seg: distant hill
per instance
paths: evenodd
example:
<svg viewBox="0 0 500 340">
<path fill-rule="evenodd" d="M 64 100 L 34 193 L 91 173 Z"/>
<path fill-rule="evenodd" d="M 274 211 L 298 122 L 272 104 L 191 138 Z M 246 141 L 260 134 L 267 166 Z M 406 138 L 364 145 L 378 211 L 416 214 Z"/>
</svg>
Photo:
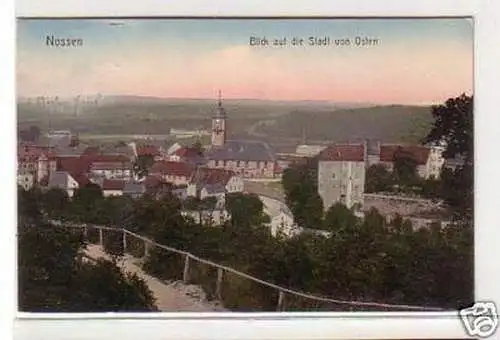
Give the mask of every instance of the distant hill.
<svg viewBox="0 0 500 340">
<path fill-rule="evenodd" d="M 393 106 L 379 106 L 367 108 L 345 109 L 330 111 L 311 111 L 297 110 L 275 119 L 267 124 L 262 124 L 257 128 L 256 133 L 283 138 L 292 138 L 301 139 L 305 133 L 307 140 L 319 141 L 323 140 L 342 141 L 370 138 L 386 141 L 418 142 L 429 130 L 432 123 L 431 107 L 391 105 Z"/>
<path fill-rule="evenodd" d="M 254 99 L 229 99 L 222 102 L 229 115 L 228 125 L 231 135 L 243 135 L 248 134 L 252 137 L 262 139 L 301 140 L 305 128 L 308 140 L 341 140 L 359 138 L 372 138 L 394 140 L 416 141 L 427 132 L 431 119 L 429 107 L 406 106 L 376 106 L 366 103 L 338 103 L 330 101 L 270 101 Z M 210 128 L 211 118 L 216 108 L 216 99 L 199 99 L 165 98 L 133 96 L 104 96 L 99 99 L 99 105 L 83 105 L 78 112 L 73 105 L 61 105 L 55 110 L 44 109 L 32 101 L 27 103 L 25 97 L 18 105 L 18 124 L 21 129 L 37 124 L 43 131 L 47 128 L 69 130 L 90 134 L 167 134 L 171 128 L 184 128 L 189 129 Z"/>
</svg>

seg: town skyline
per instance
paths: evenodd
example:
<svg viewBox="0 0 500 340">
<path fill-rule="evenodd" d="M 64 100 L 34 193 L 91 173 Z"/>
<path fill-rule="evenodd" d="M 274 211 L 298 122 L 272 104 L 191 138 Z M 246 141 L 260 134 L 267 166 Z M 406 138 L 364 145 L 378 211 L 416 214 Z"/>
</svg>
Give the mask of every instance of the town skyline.
<svg viewBox="0 0 500 340">
<path fill-rule="evenodd" d="M 244 99 L 282 101 L 294 101 L 367 102 L 379 105 L 390 104 L 425 105 L 441 102 L 447 98 L 463 93 L 471 93 L 473 88 L 473 48 L 472 25 L 469 19 L 431 19 L 295 20 L 271 21 L 259 20 L 119 20 L 90 20 L 18 20 L 18 39 L 17 90 L 20 97 L 52 96 L 67 97 L 100 93 L 104 96 L 144 96 L 175 99 L 215 99 L 218 88 L 222 90 L 225 100 Z M 292 47 L 261 47 L 248 45 L 251 36 L 266 37 L 349 37 L 366 36 L 379 39 L 379 45 L 364 47 L 322 47 L 314 46 Z M 70 47 L 50 47 L 46 45 L 47 36 L 81 39 L 83 45 Z"/>
</svg>

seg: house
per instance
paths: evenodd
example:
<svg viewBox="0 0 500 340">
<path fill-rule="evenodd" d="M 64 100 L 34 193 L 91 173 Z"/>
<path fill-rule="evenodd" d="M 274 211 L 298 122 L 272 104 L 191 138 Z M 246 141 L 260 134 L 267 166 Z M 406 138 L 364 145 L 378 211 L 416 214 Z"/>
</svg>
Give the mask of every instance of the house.
<svg viewBox="0 0 500 340">
<path fill-rule="evenodd" d="M 34 182 L 40 184 L 44 178 L 48 177 L 50 173 L 56 171 L 56 158 L 52 148 L 42 147 L 34 145 L 29 145 L 25 144 L 18 147 L 18 171 L 32 174 Z"/>
<path fill-rule="evenodd" d="M 444 149 L 439 146 L 402 145 L 386 144 L 382 144 L 380 147 L 380 164 L 383 164 L 389 171 L 393 171 L 395 156 L 398 153 L 403 153 L 415 160 L 417 166 L 416 169 L 418 175 L 423 178 L 427 179 L 432 177 L 439 178 L 441 170 L 445 162 L 445 160 L 442 155 Z"/>
<path fill-rule="evenodd" d="M 77 157 L 82 156 L 88 147 L 89 146 L 84 144 L 80 143 L 78 145 L 74 146 L 65 146 L 57 145 L 54 149 L 54 153 L 61 157 Z"/>
<path fill-rule="evenodd" d="M 18 172 L 17 177 L 17 184 L 22 187 L 26 191 L 27 191 L 33 188 L 34 184 L 34 175 L 31 173 L 24 170 L 22 170 Z"/>
<path fill-rule="evenodd" d="M 166 161 L 158 161 L 153 164 L 149 172 L 150 175 L 155 177 L 159 179 L 164 182 L 170 183 L 174 185 L 187 185 L 193 171 L 193 166 L 189 163 Z"/>
<path fill-rule="evenodd" d="M 224 198 L 226 193 L 243 192 L 244 188 L 244 183 L 242 178 L 231 171 L 223 169 L 216 169 L 205 167 L 198 167 L 191 177 L 187 186 L 187 195 L 200 198 L 201 199 L 211 196 L 216 197 L 218 201 Z"/>
<path fill-rule="evenodd" d="M 125 181 L 121 180 L 114 180 L 103 178 L 99 184 L 99 185 L 102 191 L 104 197 L 118 196 L 122 196 L 125 185 Z"/>
<path fill-rule="evenodd" d="M 179 149 L 183 147 L 180 143 L 176 142 L 170 146 L 166 151 L 167 155 L 172 155 Z"/>
<path fill-rule="evenodd" d="M 139 198 L 143 196 L 146 192 L 146 187 L 144 183 L 145 182 L 138 183 L 140 182 L 131 181 L 127 181 L 129 182 L 125 182 L 123 189 L 123 195 L 125 196 L 129 196 L 133 198 Z"/>
<path fill-rule="evenodd" d="M 74 196 L 75 191 L 81 187 L 80 184 L 84 184 L 78 182 L 76 178 L 72 176 L 69 172 L 63 171 L 57 171 L 52 173 L 49 178 L 48 187 L 52 189 L 55 188 L 60 189 L 65 191 L 70 198 Z"/>
<path fill-rule="evenodd" d="M 195 165 L 201 165 L 205 163 L 205 159 L 202 153 L 197 148 L 191 147 L 180 147 L 167 157 L 168 160 L 174 162 L 182 162 L 189 163 Z"/>
<path fill-rule="evenodd" d="M 173 184 L 168 182 L 166 182 L 161 179 L 157 177 L 153 176 L 149 175 L 151 176 L 147 176 L 143 182 L 145 187 L 146 193 L 147 194 L 153 196 L 160 197 L 165 194 L 171 193 L 172 191 Z"/>
<path fill-rule="evenodd" d="M 318 156 L 318 192 L 323 201 L 324 208 L 327 210 L 336 202 L 340 202 L 351 208 L 356 205 L 362 206 L 365 181 L 365 170 L 364 145 L 337 145 L 326 147 Z"/>
<path fill-rule="evenodd" d="M 144 145 L 140 145 L 136 146 L 136 153 L 137 157 L 146 156 L 150 156 L 155 160 L 162 160 L 163 158 L 162 152 L 161 152 L 160 148 L 154 145 L 146 144 L 142 144 Z"/>
<path fill-rule="evenodd" d="M 464 166 L 465 162 L 465 158 L 462 156 L 455 156 L 457 157 L 446 159 L 444 165 L 444 166 L 454 171 L 458 168 L 460 168 Z"/>
<path fill-rule="evenodd" d="M 176 186 L 173 186 L 171 189 L 172 193 L 181 200 L 183 200 L 187 199 L 188 195 L 187 194 L 187 185 L 180 185 Z"/>
<path fill-rule="evenodd" d="M 115 179 L 128 180 L 132 178 L 133 174 L 133 168 L 131 160 L 127 157 L 123 155 L 106 155 L 100 154 L 100 155 L 88 157 L 89 167 L 89 172 L 93 175 L 103 177 L 107 179 Z"/>
<path fill-rule="evenodd" d="M 277 165 L 277 159 L 269 145 L 265 142 L 257 141 L 233 140 L 228 140 L 221 146 L 211 148 L 206 154 L 207 162 L 207 166 L 213 168 L 230 170 L 245 178 L 275 178 L 275 169 Z"/>
<path fill-rule="evenodd" d="M 311 145 L 301 144 L 303 145 L 298 145 L 295 151 L 295 154 L 309 157 L 313 157 L 317 155 L 323 150 L 327 147 L 324 145 Z"/>
</svg>

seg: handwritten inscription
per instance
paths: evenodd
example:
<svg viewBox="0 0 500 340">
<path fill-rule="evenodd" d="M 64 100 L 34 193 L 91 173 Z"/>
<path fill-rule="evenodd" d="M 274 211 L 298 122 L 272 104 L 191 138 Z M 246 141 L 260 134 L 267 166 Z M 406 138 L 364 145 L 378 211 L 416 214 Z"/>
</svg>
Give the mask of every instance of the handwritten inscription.
<svg viewBox="0 0 500 340">
<path fill-rule="evenodd" d="M 276 37 L 272 38 L 251 36 L 249 39 L 249 45 L 259 47 L 283 47 L 287 46 L 300 47 L 311 46 L 322 47 L 326 47 L 330 46 L 335 47 L 366 47 L 375 46 L 380 44 L 380 39 L 366 36 L 344 37 L 339 38 L 327 36 L 312 36 L 304 38 L 298 37 Z"/>
<path fill-rule="evenodd" d="M 50 47 L 79 47 L 83 46 L 83 39 L 79 38 L 57 37 L 56 37 L 52 35 L 47 35 L 46 38 L 46 45 Z"/>
</svg>

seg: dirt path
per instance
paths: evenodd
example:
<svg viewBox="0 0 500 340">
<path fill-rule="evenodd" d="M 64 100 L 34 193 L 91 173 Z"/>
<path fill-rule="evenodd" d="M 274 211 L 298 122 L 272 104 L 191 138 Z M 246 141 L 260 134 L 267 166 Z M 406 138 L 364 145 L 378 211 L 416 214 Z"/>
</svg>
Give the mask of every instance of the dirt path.
<svg viewBox="0 0 500 340">
<path fill-rule="evenodd" d="M 224 309 L 216 304 L 198 299 L 188 294 L 194 290 L 200 289 L 195 286 L 182 284 L 178 282 L 170 284 L 166 283 L 143 272 L 141 268 L 135 263 L 139 260 L 127 254 L 120 262 L 122 269 L 127 272 L 135 273 L 147 283 L 157 300 L 156 303 L 159 310 L 163 312 L 203 312 L 224 311 Z M 86 252 L 88 256 L 95 259 L 100 258 L 110 259 L 109 255 L 104 252 L 100 246 L 96 245 L 88 245 Z"/>
</svg>

